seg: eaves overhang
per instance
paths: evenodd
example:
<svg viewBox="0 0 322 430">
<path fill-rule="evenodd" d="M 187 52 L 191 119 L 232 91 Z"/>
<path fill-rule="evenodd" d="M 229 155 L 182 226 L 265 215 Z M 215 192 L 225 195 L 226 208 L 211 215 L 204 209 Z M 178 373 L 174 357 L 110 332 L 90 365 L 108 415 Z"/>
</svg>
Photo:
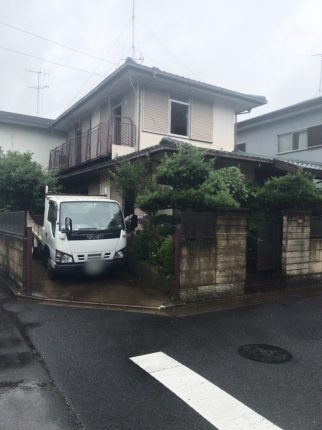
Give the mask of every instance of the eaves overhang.
<svg viewBox="0 0 322 430">
<path fill-rule="evenodd" d="M 83 104 L 88 103 L 106 89 L 128 73 L 129 78 L 133 72 L 138 80 L 140 78 L 147 78 L 156 82 L 162 82 L 172 84 L 178 84 L 185 87 L 199 91 L 205 92 L 211 95 L 223 98 L 231 102 L 235 102 L 236 106 L 235 113 L 262 105 L 267 103 L 266 98 L 262 96 L 246 94 L 234 91 L 177 75 L 162 71 L 155 67 L 149 67 L 138 64 L 131 59 L 127 59 L 124 64 L 118 68 L 108 76 L 92 90 L 83 97 L 64 112 L 53 122 L 52 127 L 55 128 L 61 124 L 65 119 L 81 108 Z"/>
<path fill-rule="evenodd" d="M 318 97 L 316 98 L 307 100 L 303 102 L 299 103 L 261 115 L 243 121 L 237 122 L 237 131 L 244 131 L 262 126 L 268 124 L 294 117 L 311 112 L 319 110 L 322 115 L 322 97 Z"/>
</svg>

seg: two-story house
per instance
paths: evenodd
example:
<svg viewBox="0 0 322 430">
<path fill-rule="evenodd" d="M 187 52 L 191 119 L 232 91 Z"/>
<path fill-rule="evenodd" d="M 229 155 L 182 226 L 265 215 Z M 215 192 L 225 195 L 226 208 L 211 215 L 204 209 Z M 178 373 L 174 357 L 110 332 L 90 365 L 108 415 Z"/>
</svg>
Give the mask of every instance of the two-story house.
<svg viewBox="0 0 322 430">
<path fill-rule="evenodd" d="M 237 141 L 236 148 L 237 150 L 260 155 L 264 155 L 291 160 L 297 160 L 322 163 L 322 96 L 309 100 L 250 119 L 243 121 L 237 123 Z"/>
<path fill-rule="evenodd" d="M 220 149 L 231 152 L 235 145 L 235 119 L 237 114 L 266 103 L 265 97 L 244 94 L 196 81 L 138 64 L 128 58 L 123 65 L 116 70 L 91 91 L 56 119 L 51 126 L 52 130 L 64 130 L 66 134 L 66 142 L 51 151 L 49 165 L 51 169 L 56 169 L 71 192 L 106 193 L 115 198 L 115 193 L 110 188 L 108 169 L 112 160 L 118 157 L 138 153 L 158 145 L 162 138 L 169 136 L 205 149 Z"/>
</svg>

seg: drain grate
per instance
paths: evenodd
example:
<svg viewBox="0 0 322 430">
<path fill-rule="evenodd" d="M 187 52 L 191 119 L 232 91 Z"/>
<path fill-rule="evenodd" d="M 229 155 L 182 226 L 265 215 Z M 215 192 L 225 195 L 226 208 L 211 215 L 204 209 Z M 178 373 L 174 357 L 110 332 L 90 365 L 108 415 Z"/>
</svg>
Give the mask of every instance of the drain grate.
<svg viewBox="0 0 322 430">
<path fill-rule="evenodd" d="M 247 344 L 242 346 L 238 350 L 239 354 L 245 358 L 260 362 L 267 363 L 284 363 L 289 361 L 292 359 L 292 355 L 286 350 L 275 346 L 263 344 Z"/>
</svg>

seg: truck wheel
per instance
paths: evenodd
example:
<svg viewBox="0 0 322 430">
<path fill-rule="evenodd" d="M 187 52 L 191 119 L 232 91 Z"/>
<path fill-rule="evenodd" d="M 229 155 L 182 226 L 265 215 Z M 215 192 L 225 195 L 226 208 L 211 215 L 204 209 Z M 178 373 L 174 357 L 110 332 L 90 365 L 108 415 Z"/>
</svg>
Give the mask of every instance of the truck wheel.
<svg viewBox="0 0 322 430">
<path fill-rule="evenodd" d="M 50 255 L 47 255 L 46 264 L 47 271 L 48 277 L 51 280 L 55 280 L 56 278 L 56 274 L 55 270 L 52 266 L 51 264 L 51 260 Z"/>
</svg>

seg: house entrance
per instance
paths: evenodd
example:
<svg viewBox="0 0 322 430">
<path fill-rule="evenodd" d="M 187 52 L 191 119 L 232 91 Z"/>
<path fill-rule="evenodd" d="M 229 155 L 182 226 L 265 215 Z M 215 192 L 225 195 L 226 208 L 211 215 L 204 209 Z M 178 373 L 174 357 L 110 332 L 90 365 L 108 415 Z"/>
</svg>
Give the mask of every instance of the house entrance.
<svg viewBox="0 0 322 430">
<path fill-rule="evenodd" d="M 113 132 L 112 130 L 113 136 L 113 143 L 116 144 L 121 144 L 121 123 L 122 107 L 120 104 L 112 109 L 113 123 Z"/>
</svg>

